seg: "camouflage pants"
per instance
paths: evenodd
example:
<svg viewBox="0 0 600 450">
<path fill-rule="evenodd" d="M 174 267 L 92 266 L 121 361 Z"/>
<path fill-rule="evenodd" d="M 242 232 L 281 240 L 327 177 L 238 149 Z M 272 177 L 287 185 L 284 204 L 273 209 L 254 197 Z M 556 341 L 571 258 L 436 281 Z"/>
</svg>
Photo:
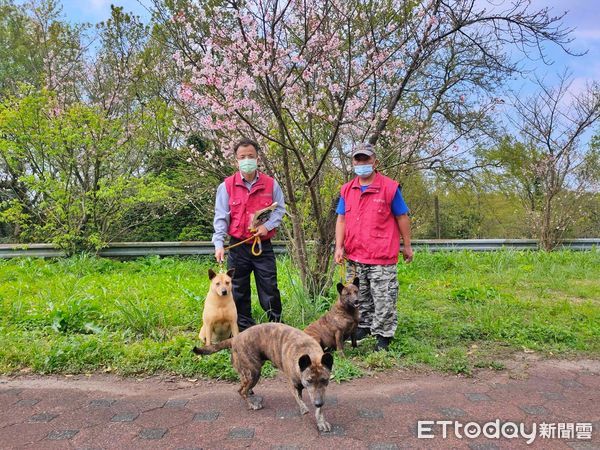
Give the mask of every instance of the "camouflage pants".
<svg viewBox="0 0 600 450">
<path fill-rule="evenodd" d="M 348 261 L 346 271 L 348 282 L 355 275 L 359 277 L 359 305 L 360 317 L 359 328 L 369 328 L 373 334 L 385 337 L 393 337 L 397 327 L 397 304 L 398 288 L 397 265 L 373 265 L 357 263 L 353 261 Z"/>
</svg>

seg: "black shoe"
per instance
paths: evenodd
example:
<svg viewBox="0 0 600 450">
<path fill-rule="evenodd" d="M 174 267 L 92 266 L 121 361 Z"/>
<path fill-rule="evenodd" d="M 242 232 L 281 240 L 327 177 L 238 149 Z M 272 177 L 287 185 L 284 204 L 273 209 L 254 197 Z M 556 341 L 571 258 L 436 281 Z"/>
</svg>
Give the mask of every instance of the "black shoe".
<svg viewBox="0 0 600 450">
<path fill-rule="evenodd" d="M 388 348 L 392 340 L 392 338 L 391 337 L 387 337 L 376 335 L 377 341 L 377 345 L 376 343 L 375 351 L 388 350 Z"/>
<path fill-rule="evenodd" d="M 356 336 L 356 340 L 358 341 L 362 340 L 371 335 L 371 332 L 369 328 L 362 328 L 358 327 L 357 330 L 355 334 Z"/>
</svg>

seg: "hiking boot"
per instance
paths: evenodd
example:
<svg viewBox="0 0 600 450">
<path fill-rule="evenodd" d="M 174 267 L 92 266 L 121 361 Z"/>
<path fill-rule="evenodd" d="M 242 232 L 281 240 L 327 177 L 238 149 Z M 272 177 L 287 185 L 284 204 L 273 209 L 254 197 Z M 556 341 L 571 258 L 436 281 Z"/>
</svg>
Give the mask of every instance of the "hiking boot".
<svg viewBox="0 0 600 450">
<path fill-rule="evenodd" d="M 392 338 L 391 337 L 387 337 L 376 335 L 377 341 L 377 343 L 374 351 L 387 350 L 392 340 Z"/>
<path fill-rule="evenodd" d="M 356 338 L 357 342 L 362 340 L 371 335 L 371 332 L 369 328 L 362 328 L 358 327 L 356 331 Z"/>
</svg>

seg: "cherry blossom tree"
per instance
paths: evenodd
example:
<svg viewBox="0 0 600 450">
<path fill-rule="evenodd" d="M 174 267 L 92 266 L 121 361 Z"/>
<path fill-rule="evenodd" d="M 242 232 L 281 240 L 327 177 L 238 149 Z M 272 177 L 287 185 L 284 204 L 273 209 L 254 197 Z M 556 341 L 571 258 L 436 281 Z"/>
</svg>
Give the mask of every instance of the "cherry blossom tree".
<svg viewBox="0 0 600 450">
<path fill-rule="evenodd" d="M 227 0 L 205 3 L 182 1 L 155 2 L 156 16 L 168 30 L 174 56 L 183 76 L 178 98 L 186 108 L 178 126 L 186 132 L 198 132 L 214 143 L 216 151 L 227 157 L 233 141 L 243 135 L 257 139 L 266 150 L 263 160 L 267 170 L 279 179 L 285 191 L 291 226 L 289 230 L 294 256 L 305 284 L 315 293 L 330 280 L 329 258 L 335 218 L 334 207 L 337 188 L 349 175 L 347 154 L 354 141 L 378 143 L 383 168 L 393 172 L 400 168 L 460 170 L 472 148 L 489 137 L 489 115 L 499 100 L 494 91 L 506 76 L 520 69 L 508 56 L 513 52 L 542 55 L 542 43 L 547 40 L 568 50 L 569 33 L 560 26 L 560 17 L 551 17 L 547 9 L 534 10 L 527 0 L 504 2 L 477 2 L 470 0 L 405 2 L 398 0 L 381 0 L 376 2 L 327 0 Z M 308 240 L 314 240 L 317 249 L 309 249 Z"/>
</svg>

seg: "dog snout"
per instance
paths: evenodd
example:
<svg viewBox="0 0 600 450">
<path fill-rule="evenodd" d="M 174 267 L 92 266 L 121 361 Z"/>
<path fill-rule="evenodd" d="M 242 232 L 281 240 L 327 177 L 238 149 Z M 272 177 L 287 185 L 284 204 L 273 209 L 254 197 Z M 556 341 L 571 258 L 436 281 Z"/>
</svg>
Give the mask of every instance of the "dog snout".
<svg viewBox="0 0 600 450">
<path fill-rule="evenodd" d="M 229 294 L 228 293 L 227 289 L 222 289 L 221 291 L 221 295 L 225 296 L 225 295 Z"/>
<path fill-rule="evenodd" d="M 319 408 L 323 406 L 324 404 L 324 397 L 322 393 L 316 393 L 313 398 L 313 403 L 315 407 Z"/>
</svg>

